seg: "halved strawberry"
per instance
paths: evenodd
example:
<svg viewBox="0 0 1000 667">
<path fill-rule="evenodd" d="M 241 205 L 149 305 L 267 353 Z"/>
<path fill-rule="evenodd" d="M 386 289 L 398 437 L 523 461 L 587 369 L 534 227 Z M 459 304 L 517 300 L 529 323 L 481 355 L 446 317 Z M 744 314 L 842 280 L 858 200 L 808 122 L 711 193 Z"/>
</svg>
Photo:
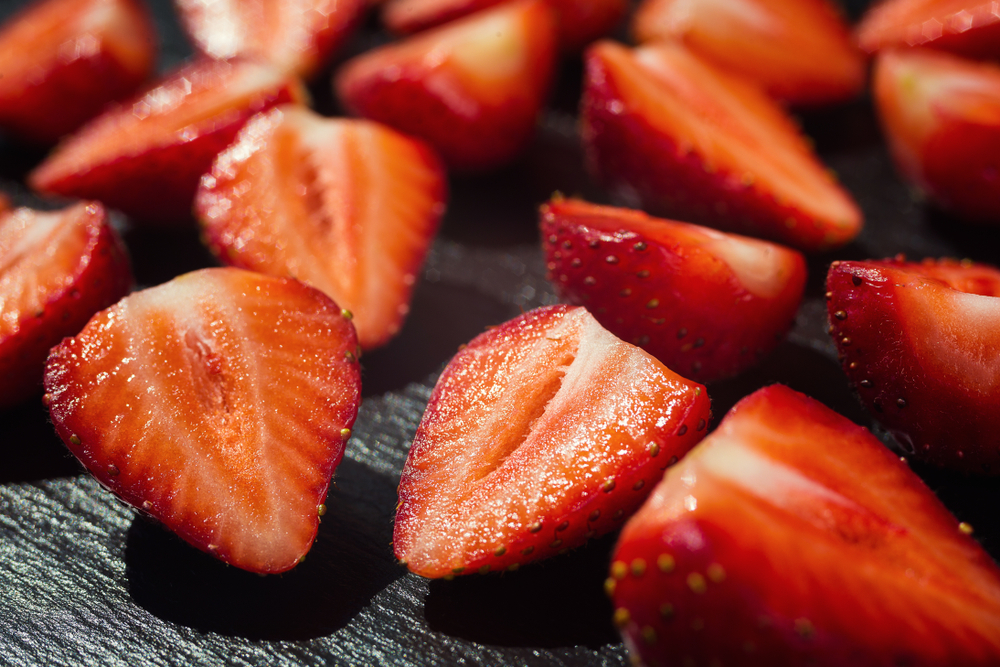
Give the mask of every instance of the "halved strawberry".
<svg viewBox="0 0 1000 667">
<path fill-rule="evenodd" d="M 308 77 L 316 73 L 334 51 L 350 37 L 367 10 L 367 0 L 174 0 L 182 24 L 197 49 L 213 58 L 228 59 L 239 56 L 255 56 L 282 70 Z"/>
<path fill-rule="evenodd" d="M 558 554 L 621 525 L 621 521 L 641 504 L 664 470 L 703 437 L 711 413 L 705 388 L 678 376 L 644 352 L 612 336 L 583 307 L 551 306 L 533 310 L 475 338 L 453 358 L 437 383 L 414 440 L 400 483 L 394 535 L 394 553 L 415 573 L 427 577 L 518 568 L 520 564 Z"/>
<path fill-rule="evenodd" d="M 992 0 L 884 0 L 873 5 L 865 14 L 856 29 L 856 39 L 861 48 L 870 53 L 884 48 L 926 46 L 980 58 L 1000 58 L 1000 12 Z"/>
<path fill-rule="evenodd" d="M 196 212 L 210 248 L 226 264 L 280 276 L 293 276 L 320 288 L 353 314 L 361 348 L 368 349 L 384 344 L 398 331 L 408 310 L 413 285 L 444 210 L 447 184 L 443 168 L 432 150 L 423 143 L 371 121 L 324 118 L 298 105 L 284 105 L 252 118 L 232 146 L 218 156 L 210 173 L 204 177 L 196 199 Z"/>
<path fill-rule="evenodd" d="M 1000 570 L 910 468 L 867 431 L 810 398 L 777 384 L 760 390 L 738 403 L 714 432 L 669 472 L 645 505 L 624 527 L 614 554 L 607 584 L 615 605 L 614 617 L 631 652 L 645 665 L 813 665 L 820 667 L 903 665 L 914 667 L 993 665 L 1000 663 Z"/>
<path fill-rule="evenodd" d="M 540 224 L 549 276 L 562 300 L 587 306 L 601 324 L 621 338 L 647 350 L 675 372 L 705 383 L 737 374 L 754 364 L 781 341 L 794 321 L 806 280 L 805 260 L 800 253 L 772 243 L 729 234 L 681 222 L 652 218 L 639 211 L 590 204 L 582 201 L 556 198 L 540 208 Z"/>
<path fill-rule="evenodd" d="M 108 103 L 132 94 L 154 71 L 156 56 L 156 37 L 152 19 L 141 0 L 40 0 L 5 22 L 0 35 L 0 126 L 18 138 L 40 143 L 52 143 L 101 111 Z"/>
<path fill-rule="evenodd" d="M 218 61 L 204 60 L 183 66 L 143 95 L 107 111 L 60 144 L 50 156 L 29 175 L 29 184 L 40 192 L 97 199 L 144 222 L 167 223 L 190 220 L 192 202 L 201 175 L 208 171 L 215 156 L 231 142 L 247 119 L 256 113 L 280 103 L 305 100 L 306 92 L 298 79 L 265 65 L 249 60 Z"/>
<path fill-rule="evenodd" d="M 712 63 L 756 81 L 767 93 L 793 104 L 816 105 L 846 100 L 860 93 L 865 81 L 865 63 L 862 54 L 853 43 L 848 29 L 837 8 L 828 0 L 644 0 L 632 18 L 632 33 L 639 42 L 659 40 L 680 40 L 691 50 Z"/>
<path fill-rule="evenodd" d="M 132 276 L 124 244 L 110 224 L 106 211 L 99 203 L 79 203 L 63 210 L 46 212 L 23 208 L 0 211 L 0 407 L 8 407 L 41 392 L 43 370 L 50 348 L 64 337 L 77 333 L 96 312 L 114 303 L 131 290 Z"/>
<path fill-rule="evenodd" d="M 1000 271 L 990 266 L 950 260 L 911 262 L 896 260 L 832 263 L 827 279 L 830 331 L 839 350 L 845 372 L 857 390 L 861 400 L 888 429 L 904 449 L 931 463 L 969 472 L 1000 474 L 1000 414 L 995 407 L 1000 403 L 1000 297 Z"/>
<path fill-rule="evenodd" d="M 345 64 L 336 77 L 335 88 L 342 102 L 355 114 L 370 118 L 431 142 L 450 167 L 468 170 L 490 169 L 510 161 L 522 151 L 533 135 L 536 118 L 545 100 L 553 72 L 556 55 L 556 21 L 550 6 L 541 0 L 515 0 L 360 55 Z"/>
<path fill-rule="evenodd" d="M 920 187 L 940 206 L 972 221 L 1000 222 L 1000 67 L 992 63 L 979 63 L 929 49 L 886 50 L 878 55 L 875 67 L 873 92 L 883 129 L 899 170 L 906 178 Z"/>
<path fill-rule="evenodd" d="M 78 336 L 65 340 L 51 352 L 45 372 L 46 400 L 59 436 L 100 482 L 127 502 L 152 515 L 190 544 L 238 567 L 261 573 L 284 572 L 299 563 L 313 543 L 332 473 L 342 457 L 360 401 L 360 379 L 353 325 L 330 298 L 300 282 L 229 268 L 215 268 L 188 273 L 165 284 L 133 294 L 94 317 Z"/>
<path fill-rule="evenodd" d="M 656 43 L 632 49 L 605 40 L 588 49 L 586 56 L 586 77 L 581 112 L 582 131 L 589 169 L 599 181 L 626 200 L 656 213 L 777 241 L 808 251 L 828 249 L 848 243 L 861 230 L 862 215 L 848 194 L 835 183 L 783 110 L 755 87 L 700 60 L 679 43 Z"/>
</svg>

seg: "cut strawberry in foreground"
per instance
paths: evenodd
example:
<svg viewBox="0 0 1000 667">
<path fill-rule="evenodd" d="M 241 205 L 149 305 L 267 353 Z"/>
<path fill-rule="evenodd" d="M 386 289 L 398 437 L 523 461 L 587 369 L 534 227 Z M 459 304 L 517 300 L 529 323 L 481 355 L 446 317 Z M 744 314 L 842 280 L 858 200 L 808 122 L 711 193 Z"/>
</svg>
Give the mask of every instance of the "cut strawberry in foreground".
<svg viewBox="0 0 1000 667">
<path fill-rule="evenodd" d="M 861 48 L 870 53 L 886 48 L 926 46 L 979 58 L 1000 58 L 1000 12 L 993 0 L 884 0 L 871 6 L 856 28 L 856 39 Z"/>
<path fill-rule="evenodd" d="M 626 201 L 657 213 L 745 234 L 765 237 L 809 252 L 842 246 L 856 236 L 862 225 L 861 213 L 848 194 L 833 181 L 782 109 L 753 86 L 703 62 L 677 43 L 660 43 L 632 49 L 605 40 L 590 48 L 586 56 L 586 75 L 581 112 L 582 132 L 589 168 L 596 178 Z"/>
<path fill-rule="evenodd" d="M 905 450 L 934 464 L 970 472 L 1000 474 L 1000 412 L 995 408 L 1000 402 L 1000 297 L 1000 271 L 990 266 L 946 260 L 918 263 L 899 260 L 833 263 L 827 279 L 831 333 L 840 353 L 845 372 L 876 419 L 884 424 Z"/>
<path fill-rule="evenodd" d="M 616 607 L 614 617 L 631 652 L 647 665 L 814 665 L 821 667 L 904 665 L 915 667 L 993 665 L 1000 663 L 1000 569 L 908 467 L 865 430 L 813 400 L 778 384 L 761 390 L 737 404 L 715 431 L 674 467 L 620 534 L 607 585 Z"/>
<path fill-rule="evenodd" d="M 542 207 L 540 224 L 549 275 L 561 299 L 587 307 L 603 325 L 620 338 L 644 348 L 673 370 L 700 382 L 709 382 L 737 374 L 754 364 L 780 342 L 794 321 L 806 280 L 805 260 L 800 253 L 774 244 L 680 222 L 652 218 L 641 212 L 557 198 Z"/>
<path fill-rule="evenodd" d="M 928 49 L 887 50 L 878 56 L 875 69 L 873 92 L 882 125 L 898 168 L 906 178 L 920 187 L 941 207 L 971 221 L 1000 222 L 1000 67 L 992 63 L 979 63 Z"/>
<path fill-rule="evenodd" d="M 431 142 L 451 168 L 482 171 L 509 162 L 523 150 L 533 135 L 536 119 L 546 97 L 556 61 L 556 21 L 550 6 L 541 0 L 517 0 L 362 54 L 345 64 L 336 77 L 335 86 L 340 99 L 352 113 L 375 120 Z"/>
<path fill-rule="evenodd" d="M 413 285 L 444 210 L 447 185 L 444 171 L 433 151 L 423 143 L 370 121 L 323 118 L 301 106 L 285 105 L 253 118 L 233 145 L 218 157 L 211 172 L 204 178 L 196 200 L 196 211 L 211 249 L 227 264 L 275 275 L 296 277 L 319 288 L 353 313 L 361 347 L 368 349 L 384 344 L 398 331 L 408 310 Z"/>
<path fill-rule="evenodd" d="M 108 103 L 132 94 L 154 71 L 156 56 L 156 37 L 152 19 L 141 0 L 41 0 L 9 19 L 0 32 L 0 126 L 18 138 L 40 143 L 52 143 L 100 112 Z"/>
<path fill-rule="evenodd" d="M 254 114 L 280 103 L 305 100 L 306 93 L 299 80 L 262 64 L 245 60 L 223 61 L 204 60 L 183 67 L 143 95 L 104 113 L 66 140 L 28 176 L 30 185 L 40 192 L 97 199 L 144 222 L 175 223 L 190 220 L 193 197 L 201 176 L 210 169 L 214 157 L 232 142 L 242 125 Z"/>
<path fill-rule="evenodd" d="M 0 407 L 7 407 L 41 392 L 43 370 L 50 348 L 66 336 L 76 334 L 96 312 L 114 303 L 128 292 L 132 284 L 132 276 L 124 244 L 110 225 L 105 209 L 99 203 L 82 203 L 60 211 L 44 212 L 23 208 L 0 211 Z"/>
<path fill-rule="evenodd" d="M 849 99 L 861 92 L 865 78 L 865 63 L 836 7 L 827 0 L 738 0 L 721 2 L 717 0 L 645 0 L 632 18 L 632 31 L 639 42 L 680 39 L 690 49 L 715 64 L 756 81 L 770 94 L 793 104 L 816 105 Z"/>
<path fill-rule="evenodd" d="M 583 308 L 552 306 L 534 310 L 477 337 L 454 357 L 438 381 L 416 435 L 400 483 L 394 538 L 394 553 L 415 573 L 427 577 L 518 568 L 520 564 L 557 554 L 615 528 L 638 507 L 666 469 L 703 437 L 710 411 L 708 398 L 702 386 L 681 378 L 642 351 L 613 337 Z"/>
<path fill-rule="evenodd" d="M 56 346 L 48 360 L 45 378 L 46 400 L 59 436 L 100 482 L 127 502 L 152 515 L 191 544 L 235 566 L 260 573 L 280 573 L 298 564 L 312 545 L 332 473 L 342 457 L 360 401 L 360 377 L 353 326 L 332 299 L 302 283 L 229 268 L 201 270 L 132 295 L 97 315 L 79 335 Z"/>
<path fill-rule="evenodd" d="M 368 5 L 364 0 L 175 0 L 175 5 L 184 28 L 197 48 L 210 57 L 224 59 L 240 56 L 256 56 L 280 69 L 309 77 L 321 68 L 330 55 L 350 36 L 363 17 Z"/>
</svg>

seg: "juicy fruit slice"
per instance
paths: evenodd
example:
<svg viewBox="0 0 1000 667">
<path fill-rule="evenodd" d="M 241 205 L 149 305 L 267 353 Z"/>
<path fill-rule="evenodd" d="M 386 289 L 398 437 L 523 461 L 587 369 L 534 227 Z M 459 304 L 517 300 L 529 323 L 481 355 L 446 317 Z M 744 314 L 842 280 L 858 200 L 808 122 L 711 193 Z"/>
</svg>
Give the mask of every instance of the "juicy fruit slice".
<svg viewBox="0 0 1000 667">
<path fill-rule="evenodd" d="M 927 49 L 887 50 L 879 54 L 875 68 L 873 92 L 883 129 L 899 171 L 909 180 L 920 187 L 941 207 L 971 221 L 1000 222 L 1000 65 L 979 63 Z"/>
<path fill-rule="evenodd" d="M 658 43 L 631 49 L 605 40 L 587 50 L 584 93 L 581 105 L 582 134 L 589 169 L 600 182 L 631 204 L 655 213 L 749 235 L 768 238 L 809 252 L 842 246 L 856 236 L 862 225 L 861 213 L 848 194 L 834 182 L 783 111 L 755 87 L 699 60 L 678 43 Z"/>
<path fill-rule="evenodd" d="M 743 399 L 707 438 L 667 474 L 648 501 L 621 531 L 608 583 L 616 609 L 615 618 L 630 650 L 648 664 L 792 665 L 991 665 L 1000 660 L 1000 572 L 987 553 L 973 540 L 908 466 L 865 430 L 813 400 L 777 384 Z"/>
<path fill-rule="evenodd" d="M 0 32 L 0 126 L 19 139 L 45 144 L 52 143 L 101 111 L 106 104 L 130 95 L 154 72 L 156 56 L 156 37 L 152 20 L 141 0 L 43 0 L 32 5 L 9 20 Z"/>
<path fill-rule="evenodd" d="M 95 316 L 82 332 L 53 349 L 45 373 L 46 400 L 59 436 L 99 481 L 125 501 L 152 515 L 190 544 L 237 567 L 261 573 L 283 572 L 298 564 L 313 543 L 331 475 L 341 459 L 360 402 L 360 378 L 353 327 L 335 303 L 319 291 L 294 281 L 224 267 L 197 271 L 134 294 Z"/>
<path fill-rule="evenodd" d="M 213 58 L 228 59 L 239 56 L 255 56 L 283 70 L 307 77 L 316 73 L 330 56 L 353 32 L 363 17 L 367 4 L 365 0 L 174 0 L 180 19 L 191 40 L 201 52 Z"/>
<path fill-rule="evenodd" d="M 825 0 L 644 0 L 632 18 L 632 31 L 638 42 L 679 39 L 696 54 L 721 67 L 756 81 L 769 94 L 793 104 L 818 105 L 850 99 L 861 91 L 865 78 L 865 63 L 836 7 Z"/>
<path fill-rule="evenodd" d="M 636 509 L 667 468 L 703 437 L 710 411 L 708 396 L 700 385 L 681 378 L 642 351 L 613 337 L 583 308 L 552 306 L 531 311 L 477 337 L 454 357 L 438 381 L 416 435 L 400 483 L 394 535 L 394 553 L 415 573 L 427 577 L 517 568 L 520 564 L 560 553 L 619 526 L 623 518 Z"/>
<path fill-rule="evenodd" d="M 342 102 L 352 113 L 380 122 L 428 141 L 437 149 L 449 167 L 465 170 L 485 170 L 509 162 L 522 151 L 533 135 L 536 118 L 547 95 L 556 57 L 556 23 L 551 8 L 540 0 L 519 0 L 493 8 L 363 54 L 346 63 L 336 77 L 335 88 Z"/>
<path fill-rule="evenodd" d="M 1000 416 L 995 408 L 1000 400 L 1000 298 L 1000 271 L 990 266 L 950 260 L 911 262 L 896 260 L 833 263 L 827 278 L 831 333 L 840 353 L 843 367 L 862 401 L 906 451 L 934 464 L 968 472 L 1000 474 Z"/>
<path fill-rule="evenodd" d="M 97 199 L 144 222 L 166 224 L 190 220 L 192 201 L 201 175 L 208 171 L 215 156 L 232 142 L 242 125 L 254 114 L 280 103 L 305 100 L 306 94 L 300 80 L 265 65 L 247 60 L 219 61 L 202 60 L 181 68 L 144 94 L 101 115 L 66 140 L 29 175 L 29 184 L 39 192 Z"/>
<path fill-rule="evenodd" d="M 296 277 L 322 290 L 353 313 L 361 348 L 370 349 L 386 343 L 399 329 L 408 310 L 413 285 L 444 210 L 447 184 L 443 168 L 429 146 L 371 121 L 323 118 L 302 107 L 286 104 L 251 119 L 234 144 L 217 157 L 211 172 L 204 177 L 196 201 L 196 211 L 210 248 L 227 264 L 275 275 Z"/>
<path fill-rule="evenodd" d="M 77 333 L 96 312 L 114 303 L 128 292 L 132 284 L 132 275 L 125 247 L 110 223 L 105 209 L 99 203 L 81 203 L 60 211 L 45 212 L 22 208 L 0 211 L 0 407 L 8 407 L 41 392 L 43 370 L 50 348 L 64 337 Z"/>
<path fill-rule="evenodd" d="M 978 58 L 1000 58 L 1000 12 L 992 0 L 884 0 L 870 7 L 856 28 L 856 39 L 861 48 L 870 53 L 886 48 L 925 46 Z"/>
<path fill-rule="evenodd" d="M 562 300 L 587 306 L 602 325 L 621 338 L 642 347 L 674 371 L 704 383 L 735 375 L 754 364 L 780 342 L 794 321 L 807 277 L 802 254 L 775 244 L 675 221 L 652 218 L 641 212 L 557 198 L 540 208 L 540 225 L 550 278 Z"/>
</svg>

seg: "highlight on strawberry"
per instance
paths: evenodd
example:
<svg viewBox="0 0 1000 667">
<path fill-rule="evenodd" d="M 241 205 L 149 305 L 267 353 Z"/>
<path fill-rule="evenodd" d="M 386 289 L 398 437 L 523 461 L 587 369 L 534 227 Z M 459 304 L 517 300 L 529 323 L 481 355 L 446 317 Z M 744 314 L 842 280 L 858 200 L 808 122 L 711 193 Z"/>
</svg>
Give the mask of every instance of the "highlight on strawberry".
<svg viewBox="0 0 1000 667">
<path fill-rule="evenodd" d="M 1000 16 L 992 2 L 979 0 L 881 0 L 871 4 L 855 29 L 855 38 L 861 48 L 870 53 L 889 48 L 928 47 L 976 58 L 1000 58 Z"/>
</svg>

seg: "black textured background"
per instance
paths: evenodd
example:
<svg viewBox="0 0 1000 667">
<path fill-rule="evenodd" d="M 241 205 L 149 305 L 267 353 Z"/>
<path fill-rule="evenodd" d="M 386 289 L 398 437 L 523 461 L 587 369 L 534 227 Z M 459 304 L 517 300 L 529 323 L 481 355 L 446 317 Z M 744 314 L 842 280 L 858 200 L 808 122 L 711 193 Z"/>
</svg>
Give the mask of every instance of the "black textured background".
<svg viewBox="0 0 1000 667">
<path fill-rule="evenodd" d="M 450 209 L 416 290 L 411 315 L 400 336 L 385 348 L 363 357 L 364 401 L 344 462 L 337 470 L 318 538 L 305 563 L 286 575 L 264 578 L 230 568 L 191 548 L 121 504 L 84 474 L 54 434 L 38 403 L 0 413 L 0 664 L 21 665 L 271 665 L 627 665 L 627 656 L 609 621 L 611 610 L 601 590 L 613 535 L 558 558 L 511 573 L 429 582 L 407 573 L 393 562 L 390 545 L 396 484 L 412 437 L 436 375 L 459 345 L 487 327 L 556 299 L 546 279 L 536 229 L 536 207 L 555 190 L 602 200 L 582 171 L 573 115 L 582 70 L 578 61 L 568 61 L 531 151 L 519 163 L 489 176 L 453 178 Z M 809 394 L 865 426 L 872 425 L 848 389 L 826 331 L 823 281 L 829 261 L 906 254 L 912 258 L 949 255 L 1000 264 L 1000 249 L 994 229 L 968 227 L 920 204 L 894 174 L 868 100 L 801 116 L 823 159 L 857 198 L 868 224 L 855 243 L 833 254 L 811 257 L 807 297 L 790 338 L 759 368 L 735 380 L 709 387 L 717 417 L 740 398 L 764 384 L 780 381 Z M 123 220 L 138 282 L 149 286 L 213 262 L 192 231 L 136 230 Z M 917 469 L 958 517 L 975 525 L 977 537 L 994 556 L 1000 554 L 1000 527 L 992 516 L 1000 496 L 994 482 Z M 24 172 L 43 156 L 0 139 L 0 187 L 19 203 L 40 204 L 21 185 Z M 162 70 L 190 55 L 167 0 L 153 1 L 163 39 Z M 323 113 L 336 114 L 326 73 L 313 86 L 314 100 Z M 373 22 L 347 49 L 348 54 L 384 39 Z M 0 2 L 1 17 L 22 3 Z M 853 2 L 847 9 L 856 18 L 865 2 Z"/>
</svg>

